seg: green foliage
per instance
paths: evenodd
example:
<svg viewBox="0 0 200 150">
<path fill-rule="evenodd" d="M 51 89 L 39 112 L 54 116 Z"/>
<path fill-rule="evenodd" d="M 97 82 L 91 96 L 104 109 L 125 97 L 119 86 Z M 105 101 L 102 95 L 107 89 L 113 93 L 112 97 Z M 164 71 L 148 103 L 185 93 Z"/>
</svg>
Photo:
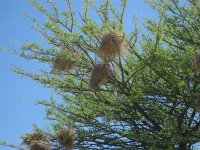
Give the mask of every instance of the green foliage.
<svg viewBox="0 0 200 150">
<path fill-rule="evenodd" d="M 30 73 L 20 68 L 12 68 L 15 72 L 29 77 L 53 89 L 64 99 L 60 102 L 52 97 L 48 100 L 41 100 L 37 103 L 46 106 L 46 118 L 52 121 L 52 127 L 53 131 L 49 134 L 54 137 L 53 133 L 58 131 L 60 128 L 73 127 L 75 131 L 76 137 L 74 143 L 74 147 L 80 149 L 98 148 L 109 149 L 173 149 L 177 148 L 182 150 L 191 149 L 193 144 L 199 142 L 200 136 L 200 124 L 199 113 L 194 105 L 194 101 L 200 97 L 200 73 L 194 69 L 193 62 L 194 56 L 200 47 L 199 35 L 200 21 L 199 13 L 200 5 L 199 0 L 146 0 L 151 7 L 157 11 L 158 15 L 157 20 L 146 19 L 145 28 L 143 31 L 136 27 L 131 33 L 125 33 L 124 16 L 128 0 L 121 0 L 121 6 L 116 8 L 110 0 L 104 0 L 100 6 L 96 6 L 93 0 L 84 0 L 83 12 L 78 15 L 74 12 L 72 5 L 72 1 L 66 0 L 67 10 L 60 12 L 54 1 L 47 1 L 50 6 L 50 10 L 41 5 L 37 0 L 32 1 L 33 6 L 46 16 L 46 21 L 43 25 L 37 24 L 35 20 L 33 28 L 43 35 L 49 45 L 49 48 L 41 46 L 36 43 L 29 43 L 22 46 L 20 56 L 30 60 L 35 59 L 48 64 L 52 67 L 56 58 L 63 50 L 63 48 L 68 50 L 69 54 L 63 55 L 62 59 L 72 60 L 75 64 L 71 69 L 62 71 L 58 74 L 54 74 L 51 70 L 41 70 L 41 74 Z M 102 43 L 102 38 L 105 33 L 122 31 L 124 35 L 123 39 L 126 43 L 126 53 L 123 57 L 118 55 L 108 62 L 99 56 L 99 49 Z M 104 62 L 112 69 L 112 77 L 102 81 L 99 90 L 93 90 L 90 86 L 90 79 L 95 65 L 100 62 Z M 51 145 L 55 148 L 61 148 L 56 139 L 52 138 Z M 100 21 L 91 16 L 89 12 L 95 12 Z"/>
<path fill-rule="evenodd" d="M 4 141 L 0 141 L 0 145 L 3 146 L 12 148 L 20 150 L 24 150 L 24 149 L 14 144 L 10 144 Z"/>
</svg>

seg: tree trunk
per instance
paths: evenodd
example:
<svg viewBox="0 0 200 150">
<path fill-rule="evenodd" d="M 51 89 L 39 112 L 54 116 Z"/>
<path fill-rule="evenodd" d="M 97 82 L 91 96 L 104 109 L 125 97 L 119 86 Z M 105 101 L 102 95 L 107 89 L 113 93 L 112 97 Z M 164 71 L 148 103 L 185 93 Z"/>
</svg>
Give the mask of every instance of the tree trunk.
<svg viewBox="0 0 200 150">
<path fill-rule="evenodd" d="M 187 144 L 185 143 L 180 143 L 179 146 L 179 150 L 187 150 Z"/>
</svg>

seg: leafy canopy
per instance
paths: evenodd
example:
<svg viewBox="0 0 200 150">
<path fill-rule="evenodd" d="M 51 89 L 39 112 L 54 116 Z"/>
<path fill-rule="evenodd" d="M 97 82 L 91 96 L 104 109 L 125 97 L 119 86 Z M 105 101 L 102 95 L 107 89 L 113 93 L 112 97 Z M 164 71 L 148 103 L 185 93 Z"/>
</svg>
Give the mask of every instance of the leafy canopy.
<svg viewBox="0 0 200 150">
<path fill-rule="evenodd" d="M 47 119 L 52 120 L 52 131 L 47 134 L 52 148 L 63 148 L 55 138 L 54 133 L 63 128 L 71 128 L 75 131 L 74 148 L 83 149 L 160 149 L 192 149 L 192 146 L 200 140 L 200 132 L 199 128 L 200 124 L 199 112 L 200 98 L 200 74 L 194 67 L 194 57 L 200 47 L 200 4 L 199 0 L 145 0 L 153 9 L 157 11 L 157 21 L 147 17 L 144 25 L 140 29 L 137 25 L 137 21 L 133 20 L 132 24 L 136 27 L 130 32 L 125 32 L 126 26 L 124 17 L 128 3 L 128 0 L 121 0 L 121 6 L 116 8 L 110 0 L 104 0 L 100 5 L 96 5 L 95 0 L 84 0 L 84 5 L 81 12 L 76 12 L 72 7 L 77 3 L 69 0 L 65 0 L 65 4 L 68 8 L 64 10 L 59 9 L 53 0 L 47 0 L 47 5 L 44 6 L 36 0 L 31 0 L 32 5 L 45 15 L 46 20 L 43 24 L 38 23 L 36 19 L 32 19 L 34 29 L 44 36 L 48 44 L 48 47 L 44 47 L 35 43 L 28 43 L 22 46 L 20 56 L 30 60 L 35 59 L 42 63 L 48 63 L 50 68 L 55 67 L 55 61 L 57 57 L 62 55 L 62 59 L 65 59 L 64 66 L 61 63 L 56 72 L 50 70 L 43 70 L 38 74 L 27 72 L 21 68 L 14 68 L 15 72 L 29 77 L 53 89 L 63 98 L 63 102 L 59 102 L 52 97 L 50 100 L 39 100 L 38 103 L 46 106 L 46 115 Z M 113 32 L 120 34 L 125 46 L 125 55 L 115 55 L 109 60 L 101 56 L 99 52 L 105 35 Z M 105 68 L 102 67 L 98 73 L 93 73 L 95 66 L 102 63 L 106 65 L 112 73 L 108 76 L 105 72 Z M 99 87 L 95 89 L 91 87 L 91 74 L 95 75 Z M 71 67 L 66 67 L 71 62 Z"/>
</svg>

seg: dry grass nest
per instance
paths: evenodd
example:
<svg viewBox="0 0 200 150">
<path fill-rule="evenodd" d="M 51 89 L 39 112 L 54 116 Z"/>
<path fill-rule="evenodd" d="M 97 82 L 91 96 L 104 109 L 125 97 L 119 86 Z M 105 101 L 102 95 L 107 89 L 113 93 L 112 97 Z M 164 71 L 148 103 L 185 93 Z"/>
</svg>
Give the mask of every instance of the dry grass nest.
<svg viewBox="0 0 200 150">
<path fill-rule="evenodd" d="M 48 142 L 47 137 L 43 132 L 36 132 L 32 133 L 26 134 L 22 137 L 23 141 L 23 145 L 24 144 L 30 145 L 32 141 L 39 141 Z"/>
<path fill-rule="evenodd" d="M 73 68 L 75 64 L 75 61 L 73 60 L 71 60 L 75 58 L 78 56 L 74 53 L 76 52 L 65 51 L 67 50 L 63 51 L 61 51 L 56 57 L 54 60 L 53 65 L 53 72 L 60 71 L 64 71 L 69 70 Z M 70 59 L 65 57 L 69 57 L 70 55 L 71 59 Z"/>
<path fill-rule="evenodd" d="M 194 58 L 194 68 L 196 71 L 200 71 L 200 50 L 198 50 Z"/>
<path fill-rule="evenodd" d="M 63 59 L 59 57 L 56 57 L 56 58 L 53 65 L 53 70 L 56 71 L 63 71 L 67 70 L 72 69 L 75 63 L 74 61 L 66 60 Z"/>
<path fill-rule="evenodd" d="M 71 128 L 65 128 L 60 130 L 55 134 L 57 135 L 55 135 L 58 140 L 58 141 L 60 144 L 68 149 L 72 149 L 73 147 L 73 142 L 75 137 L 74 130 Z"/>
<path fill-rule="evenodd" d="M 30 145 L 29 146 L 30 150 L 50 150 L 50 146 L 48 142 L 38 141 L 32 141 Z"/>
<path fill-rule="evenodd" d="M 102 58 L 110 60 L 117 55 L 122 55 L 124 54 L 125 44 L 125 40 L 123 35 L 119 33 L 115 32 L 110 32 L 108 33 L 103 35 L 101 40 L 100 51 L 99 49 L 99 54 Z"/>
<path fill-rule="evenodd" d="M 107 64 L 103 63 L 101 63 L 96 65 L 95 65 L 92 73 L 90 81 L 90 85 L 93 89 L 97 90 L 99 89 L 99 85 L 102 81 L 108 77 L 110 77 L 112 74 L 112 72 L 110 68 Z"/>
<path fill-rule="evenodd" d="M 38 131 L 33 133 L 27 134 L 26 134 L 22 137 L 23 141 L 23 144 L 25 144 L 29 146 L 30 150 L 49 150 L 50 148 L 50 146 L 46 135 L 41 131 Z"/>
</svg>

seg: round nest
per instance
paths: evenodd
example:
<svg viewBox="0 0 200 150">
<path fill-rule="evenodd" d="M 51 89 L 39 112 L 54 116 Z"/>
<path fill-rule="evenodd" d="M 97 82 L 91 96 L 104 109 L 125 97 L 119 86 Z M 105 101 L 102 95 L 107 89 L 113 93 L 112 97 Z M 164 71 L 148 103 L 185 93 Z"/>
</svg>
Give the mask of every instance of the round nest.
<svg viewBox="0 0 200 150">
<path fill-rule="evenodd" d="M 109 32 L 111 33 L 104 34 L 102 37 L 99 53 L 100 56 L 105 59 L 110 60 L 117 55 L 123 55 L 125 47 L 125 43 L 124 36 L 123 37 L 121 33 L 121 35 L 115 32 Z"/>
<path fill-rule="evenodd" d="M 98 90 L 99 88 L 99 84 L 106 78 L 110 76 L 112 72 L 110 68 L 109 68 L 107 64 L 101 63 L 94 66 L 94 67 L 90 81 L 90 85 L 93 89 Z"/>
<path fill-rule="evenodd" d="M 67 70 L 72 69 L 75 63 L 74 61 L 66 60 L 63 59 L 58 56 L 58 58 L 57 56 L 53 64 L 53 70 L 56 71 L 63 71 Z"/>
<path fill-rule="evenodd" d="M 53 71 L 63 71 L 72 69 L 75 64 L 75 61 L 71 60 L 77 57 L 77 54 L 76 56 L 75 52 L 64 50 L 62 50 L 56 57 L 54 60 L 53 65 Z"/>
<path fill-rule="evenodd" d="M 194 68 L 196 71 L 200 71 L 200 50 L 198 50 L 194 58 Z"/>
<path fill-rule="evenodd" d="M 50 150 L 50 146 L 48 142 L 38 141 L 32 141 L 30 145 L 29 146 L 30 150 Z"/>
<path fill-rule="evenodd" d="M 73 144 L 74 138 L 75 137 L 74 130 L 70 128 L 64 128 L 66 129 L 62 129 L 56 133 L 56 137 L 58 140 L 58 141 L 60 144 L 68 149 L 72 149 L 73 148 Z"/>
<path fill-rule="evenodd" d="M 35 133 L 26 134 L 22 137 L 23 141 L 23 144 L 29 145 L 33 142 L 31 141 L 40 141 L 48 143 L 48 141 L 46 135 L 42 132 L 33 132 Z"/>
</svg>

